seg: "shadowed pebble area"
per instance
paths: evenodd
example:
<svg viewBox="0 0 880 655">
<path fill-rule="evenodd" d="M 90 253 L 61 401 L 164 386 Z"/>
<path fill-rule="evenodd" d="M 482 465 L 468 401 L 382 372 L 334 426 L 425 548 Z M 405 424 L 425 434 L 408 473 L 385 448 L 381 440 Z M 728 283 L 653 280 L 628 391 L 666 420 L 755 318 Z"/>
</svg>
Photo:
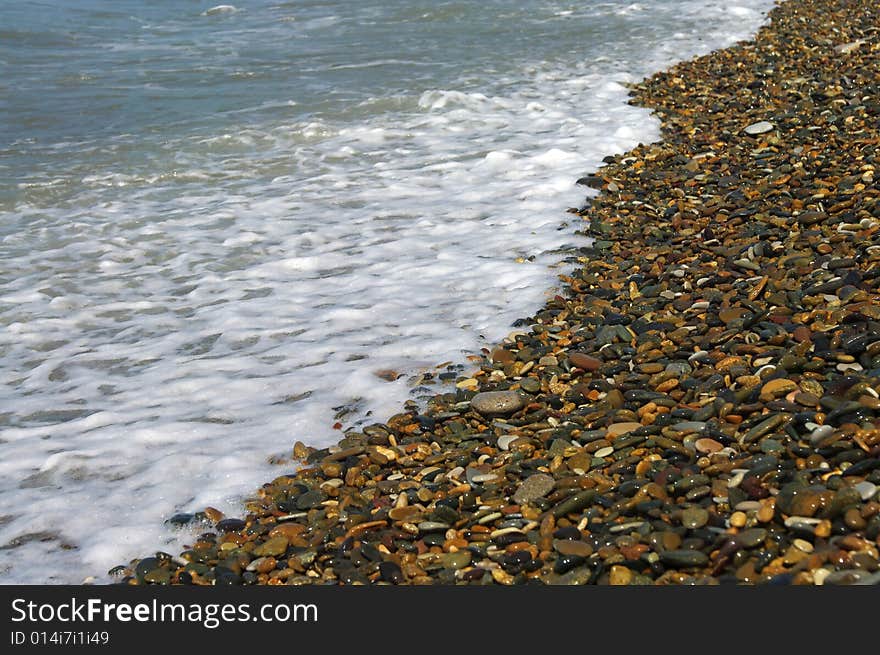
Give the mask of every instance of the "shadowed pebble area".
<svg viewBox="0 0 880 655">
<path fill-rule="evenodd" d="M 180 554 L 156 553 L 111 571 L 122 584 L 265 584 L 877 584 L 880 580 L 880 301 L 880 195 L 875 180 L 880 138 L 880 7 L 869 0 L 802 0 L 779 5 L 754 40 L 681 64 L 632 87 L 633 103 L 650 107 L 663 122 L 663 141 L 612 158 L 588 181 L 602 190 L 580 213 L 593 244 L 581 250 L 580 269 L 563 278 L 564 290 L 497 346 L 454 392 L 434 396 L 421 413 L 409 405 L 385 422 L 347 433 L 337 446 L 317 450 L 298 443 L 294 451 L 302 466 L 263 485 L 245 505 L 245 518 L 226 517 L 212 509 L 171 519 L 198 534 Z"/>
</svg>

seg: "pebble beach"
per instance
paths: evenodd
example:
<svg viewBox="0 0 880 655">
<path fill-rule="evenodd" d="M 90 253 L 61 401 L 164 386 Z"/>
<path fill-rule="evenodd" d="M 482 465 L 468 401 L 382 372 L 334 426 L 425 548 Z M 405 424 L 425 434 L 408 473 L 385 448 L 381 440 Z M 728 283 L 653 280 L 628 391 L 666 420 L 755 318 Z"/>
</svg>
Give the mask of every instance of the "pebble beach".
<svg viewBox="0 0 880 655">
<path fill-rule="evenodd" d="M 651 109 L 662 123 L 662 141 L 606 158 L 604 167 L 577 182 L 592 191 L 585 206 L 568 210 L 591 244 L 571 251 L 578 268 L 560 277 L 563 289 L 455 380 L 454 389 L 432 396 L 423 407 L 409 401 L 385 421 L 347 430 L 336 446 L 318 448 L 291 434 L 296 467 L 256 489 L 237 516 L 210 508 L 169 518 L 170 527 L 194 534 L 185 551 L 148 553 L 109 572 L 121 584 L 494 584 L 602 585 L 725 584 L 880 584 L 880 220 L 877 146 L 880 141 L 880 8 L 866 0 L 791 0 L 778 4 L 754 39 L 680 64 L 631 86 L 632 104 Z"/>
</svg>

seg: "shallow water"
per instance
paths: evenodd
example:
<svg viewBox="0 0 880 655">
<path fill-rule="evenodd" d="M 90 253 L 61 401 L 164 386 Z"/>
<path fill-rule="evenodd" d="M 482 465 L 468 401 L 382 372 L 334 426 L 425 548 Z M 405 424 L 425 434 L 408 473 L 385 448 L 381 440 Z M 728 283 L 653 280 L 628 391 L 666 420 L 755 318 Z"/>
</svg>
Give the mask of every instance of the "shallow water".
<svg viewBox="0 0 880 655">
<path fill-rule="evenodd" d="M 282 471 L 295 440 L 324 447 L 340 437 L 336 422 L 347 428 L 382 420 L 436 387 L 414 385 L 420 373 L 469 369 L 467 357 L 501 338 L 552 294 L 568 249 L 586 244 L 568 207 L 582 206 L 586 192 L 573 181 L 601 165 L 601 158 L 659 138 L 658 122 L 645 110 L 629 106 L 624 86 L 672 63 L 751 36 L 763 21 L 769 0 L 609 2 L 535 1 L 238 1 L 234 9 L 213 9 L 210 1 L 56 1 L 0 3 L 0 415 L 0 583 L 75 583 L 160 547 L 173 552 L 189 537 L 162 524 L 172 513 L 212 506 L 240 516 L 240 498 Z"/>
</svg>

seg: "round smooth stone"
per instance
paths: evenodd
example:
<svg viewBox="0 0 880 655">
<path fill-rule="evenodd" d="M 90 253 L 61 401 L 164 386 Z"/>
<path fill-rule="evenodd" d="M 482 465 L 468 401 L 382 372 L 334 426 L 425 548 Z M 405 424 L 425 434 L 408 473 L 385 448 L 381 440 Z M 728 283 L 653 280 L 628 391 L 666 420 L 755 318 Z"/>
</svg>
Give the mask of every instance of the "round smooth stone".
<svg viewBox="0 0 880 655">
<path fill-rule="evenodd" d="M 504 415 L 512 414 L 525 406 L 525 402 L 516 391 L 491 391 L 489 392 L 482 392 L 475 395 L 470 402 L 472 409 L 485 416 Z"/>
<path fill-rule="evenodd" d="M 868 501 L 877 493 L 877 485 L 869 481 L 863 481 L 853 485 L 863 501 Z"/>
<path fill-rule="evenodd" d="M 709 518 L 709 512 L 703 508 L 695 507 L 686 509 L 682 512 L 681 519 L 682 525 L 689 529 L 697 529 L 705 526 Z"/>
</svg>

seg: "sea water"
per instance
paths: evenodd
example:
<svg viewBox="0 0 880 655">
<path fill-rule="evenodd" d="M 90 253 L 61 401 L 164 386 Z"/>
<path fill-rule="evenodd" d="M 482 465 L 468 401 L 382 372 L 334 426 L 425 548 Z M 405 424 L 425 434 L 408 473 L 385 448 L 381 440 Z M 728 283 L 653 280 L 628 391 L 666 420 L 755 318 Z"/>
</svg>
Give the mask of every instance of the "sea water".
<svg viewBox="0 0 880 655">
<path fill-rule="evenodd" d="M 580 217 L 565 210 L 583 206 L 588 191 L 574 180 L 599 168 L 602 158 L 659 139 L 659 123 L 647 110 L 627 105 L 626 85 L 678 61 L 750 37 L 764 21 L 772 0 L 577 0 L 234 0 L 234 6 L 196 0 L 21 0 L 0 4 L 0 583 L 104 583 L 108 568 L 159 549 L 177 553 L 194 535 L 163 523 L 172 514 L 211 506 L 240 517 L 242 499 L 264 482 L 290 469 L 293 443 L 327 447 L 348 429 L 383 420 L 443 386 L 429 382 L 471 371 L 473 355 L 501 339 L 554 292 L 575 248 L 587 245 Z"/>
</svg>

